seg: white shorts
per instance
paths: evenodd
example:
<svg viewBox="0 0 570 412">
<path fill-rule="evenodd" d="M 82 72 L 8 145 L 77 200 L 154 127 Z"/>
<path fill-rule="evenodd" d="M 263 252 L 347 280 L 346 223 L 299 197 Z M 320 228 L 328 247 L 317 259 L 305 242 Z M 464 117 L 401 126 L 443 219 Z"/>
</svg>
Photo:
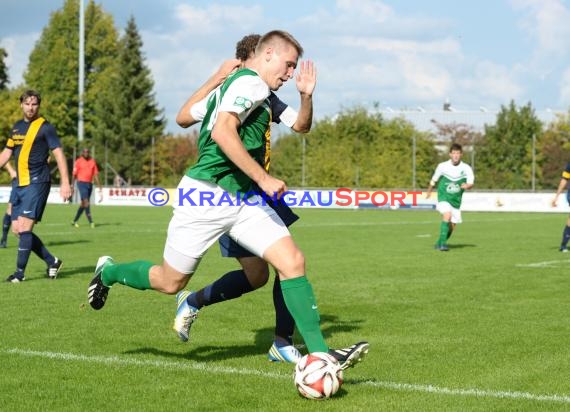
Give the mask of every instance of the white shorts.
<svg viewBox="0 0 570 412">
<path fill-rule="evenodd" d="M 447 202 L 438 202 L 436 208 L 437 211 L 443 215 L 444 214 L 448 212 L 451 212 L 451 223 L 462 223 L 462 218 L 460 209 L 454 208 L 456 207 L 451 206 L 451 204 Z"/>
<path fill-rule="evenodd" d="M 234 195 L 227 192 L 216 184 L 184 176 L 179 184 L 174 197 L 174 211 L 169 226 L 163 257 L 167 263 L 181 273 L 188 274 L 194 273 L 201 259 L 210 246 L 224 233 L 228 233 L 231 238 L 257 256 L 262 257 L 267 248 L 280 239 L 291 234 L 277 214 L 271 207 L 263 204 L 261 196 L 256 195 L 240 202 Z"/>
</svg>

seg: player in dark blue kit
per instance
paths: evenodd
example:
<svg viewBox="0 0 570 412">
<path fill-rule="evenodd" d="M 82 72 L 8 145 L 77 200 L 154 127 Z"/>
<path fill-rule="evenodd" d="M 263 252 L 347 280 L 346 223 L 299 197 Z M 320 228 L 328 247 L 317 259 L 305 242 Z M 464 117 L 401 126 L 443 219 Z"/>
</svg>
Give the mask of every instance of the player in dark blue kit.
<svg viewBox="0 0 570 412">
<path fill-rule="evenodd" d="M 13 154 L 15 161 L 17 180 L 12 203 L 12 229 L 19 237 L 16 271 L 5 280 L 14 283 L 22 282 L 25 278 L 25 270 L 32 251 L 45 261 L 47 268 L 47 274 L 50 279 L 55 279 L 62 266 L 62 261 L 52 255 L 47 249 L 41 240 L 33 231 L 35 223 L 41 221 L 51 187 L 51 176 L 48 161 L 50 150 L 56 160 L 60 175 L 60 196 L 65 200 L 70 199 L 71 193 L 67 164 L 59 138 L 54 127 L 39 115 L 41 100 L 40 94 L 33 90 L 27 90 L 20 96 L 20 105 L 23 111 L 24 118 L 15 124 L 4 148 L 0 155 L 0 167 L 4 166 Z"/>
<path fill-rule="evenodd" d="M 566 193 L 568 203 L 570 204 L 570 189 L 568 186 L 568 180 L 570 180 L 570 161 L 566 166 L 566 167 L 562 174 L 561 179 L 557 191 L 553 200 L 552 201 L 552 206 L 556 208 L 558 198 L 561 193 L 565 190 L 567 190 L 567 195 Z M 560 247 L 559 250 L 562 252 L 568 252 L 568 243 L 570 239 L 570 214 L 567 219 L 566 225 L 564 229 Z"/>
</svg>

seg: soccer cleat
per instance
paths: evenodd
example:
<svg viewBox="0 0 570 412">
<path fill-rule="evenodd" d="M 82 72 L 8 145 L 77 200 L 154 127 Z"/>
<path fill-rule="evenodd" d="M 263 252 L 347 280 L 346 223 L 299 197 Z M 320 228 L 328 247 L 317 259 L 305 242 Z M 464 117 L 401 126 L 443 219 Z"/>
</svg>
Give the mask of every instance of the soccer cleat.
<svg viewBox="0 0 570 412">
<path fill-rule="evenodd" d="M 92 222 L 90 224 L 91 229 L 94 229 L 95 228 L 95 224 L 96 223 Z"/>
<path fill-rule="evenodd" d="M 439 242 L 434 245 L 434 249 L 441 251 L 449 251 L 449 248 L 447 244 L 440 244 Z"/>
<path fill-rule="evenodd" d="M 105 304 L 109 290 L 109 287 L 105 286 L 102 281 L 101 275 L 104 268 L 109 265 L 113 264 L 113 259 L 109 256 L 103 256 L 98 259 L 96 266 L 95 275 L 89 284 L 88 291 L 88 300 L 90 304 L 93 309 L 98 310 L 102 308 Z"/>
<path fill-rule="evenodd" d="M 23 273 L 20 273 L 16 272 L 6 278 L 7 283 L 8 282 L 15 283 L 23 282 L 25 279 L 25 277 Z"/>
<path fill-rule="evenodd" d="M 369 349 L 369 344 L 365 341 L 357 343 L 348 348 L 336 349 L 329 349 L 328 353 L 334 357 L 338 361 L 340 365 L 343 370 L 353 366 L 358 362 L 360 362 L 364 356 L 368 353 Z"/>
<path fill-rule="evenodd" d="M 559 250 L 559 251 L 563 253 L 567 253 L 568 252 L 568 248 L 565 246 L 561 246 Z"/>
<path fill-rule="evenodd" d="M 56 258 L 55 257 L 55 262 L 47 268 L 47 274 L 49 278 L 54 280 L 58 277 L 57 276 L 63 265 L 63 263 L 60 259 Z"/>
<path fill-rule="evenodd" d="M 2 240 L 1 242 L 0 240 L 0 248 L 7 248 L 7 242 L 6 240 Z"/>
<path fill-rule="evenodd" d="M 292 363 L 296 364 L 302 357 L 301 353 L 292 345 L 278 347 L 274 341 L 268 353 L 268 359 L 273 362 L 285 362 Z"/>
<path fill-rule="evenodd" d="M 190 327 L 197 317 L 199 310 L 196 308 L 188 304 L 187 297 L 193 292 L 187 291 L 181 291 L 176 295 L 177 305 L 177 311 L 173 327 L 181 341 L 185 342 L 189 340 Z"/>
<path fill-rule="evenodd" d="M 71 225 L 75 227 L 75 228 L 79 228 L 79 224 L 76 222 L 71 222 Z"/>
</svg>

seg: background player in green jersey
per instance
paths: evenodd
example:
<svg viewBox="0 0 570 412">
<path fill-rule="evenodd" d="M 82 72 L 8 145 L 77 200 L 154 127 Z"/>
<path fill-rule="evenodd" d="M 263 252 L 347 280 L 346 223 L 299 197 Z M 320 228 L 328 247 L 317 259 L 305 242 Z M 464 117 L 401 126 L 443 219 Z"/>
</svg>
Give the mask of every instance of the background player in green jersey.
<svg viewBox="0 0 570 412">
<path fill-rule="evenodd" d="M 464 191 L 472 188 L 474 183 L 474 175 L 471 166 L 461 161 L 462 153 L 462 148 L 460 144 L 455 143 L 451 145 L 449 152 L 450 160 L 439 163 L 432 177 L 426 194 L 426 198 L 430 198 L 433 189 L 437 183 L 438 202 L 436 208 L 442 216 L 439 238 L 435 246 L 436 249 L 442 251 L 448 251 L 449 249 L 447 242 L 457 223 L 462 223 L 460 208 Z"/>
</svg>

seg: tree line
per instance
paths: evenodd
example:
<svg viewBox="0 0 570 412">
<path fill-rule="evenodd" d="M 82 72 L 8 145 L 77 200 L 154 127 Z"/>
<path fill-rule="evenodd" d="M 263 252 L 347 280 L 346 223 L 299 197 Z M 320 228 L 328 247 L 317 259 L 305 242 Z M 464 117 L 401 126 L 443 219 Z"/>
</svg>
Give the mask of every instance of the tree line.
<svg viewBox="0 0 570 412">
<path fill-rule="evenodd" d="M 361 107 L 343 109 L 336 116 L 316 121 L 310 133 L 302 135 L 292 133 L 273 137 L 271 160 L 272 173 L 286 181 L 290 187 L 345 187 L 399 189 L 425 188 L 437 163 L 447 158 L 447 147 L 455 141 L 464 145 L 464 161 L 474 163 L 477 189 L 510 190 L 551 190 L 557 186 L 562 169 L 570 159 L 570 113 L 560 116 L 550 124 L 543 124 L 536 115 L 531 103 L 521 106 L 512 101 L 500 109 L 495 122 L 479 132 L 464 124 L 438 124 L 436 133 L 418 131 L 413 124 L 403 119 L 388 120 Z M 115 27 L 112 16 L 91 0 L 85 10 L 85 91 L 83 100 L 85 140 L 81 145 L 93 148 L 100 166 L 120 175 L 134 185 L 174 186 L 185 171 L 197 158 L 197 130 L 173 135 L 165 133 L 164 115 L 156 100 L 152 75 L 145 61 L 142 41 L 134 17 L 130 18 L 122 35 Z M 14 122 L 22 117 L 17 98 L 27 88 L 35 88 L 43 94 L 42 112 L 57 129 L 70 162 L 80 144 L 77 140 L 79 107 L 79 4 L 78 0 L 66 0 L 61 9 L 54 12 L 30 55 L 23 84 L 11 87 L 5 62 L 8 53 L 0 47 L 0 131 L 5 141 Z M 0 174 L 0 182 L 8 183 L 8 174 Z"/>
</svg>

